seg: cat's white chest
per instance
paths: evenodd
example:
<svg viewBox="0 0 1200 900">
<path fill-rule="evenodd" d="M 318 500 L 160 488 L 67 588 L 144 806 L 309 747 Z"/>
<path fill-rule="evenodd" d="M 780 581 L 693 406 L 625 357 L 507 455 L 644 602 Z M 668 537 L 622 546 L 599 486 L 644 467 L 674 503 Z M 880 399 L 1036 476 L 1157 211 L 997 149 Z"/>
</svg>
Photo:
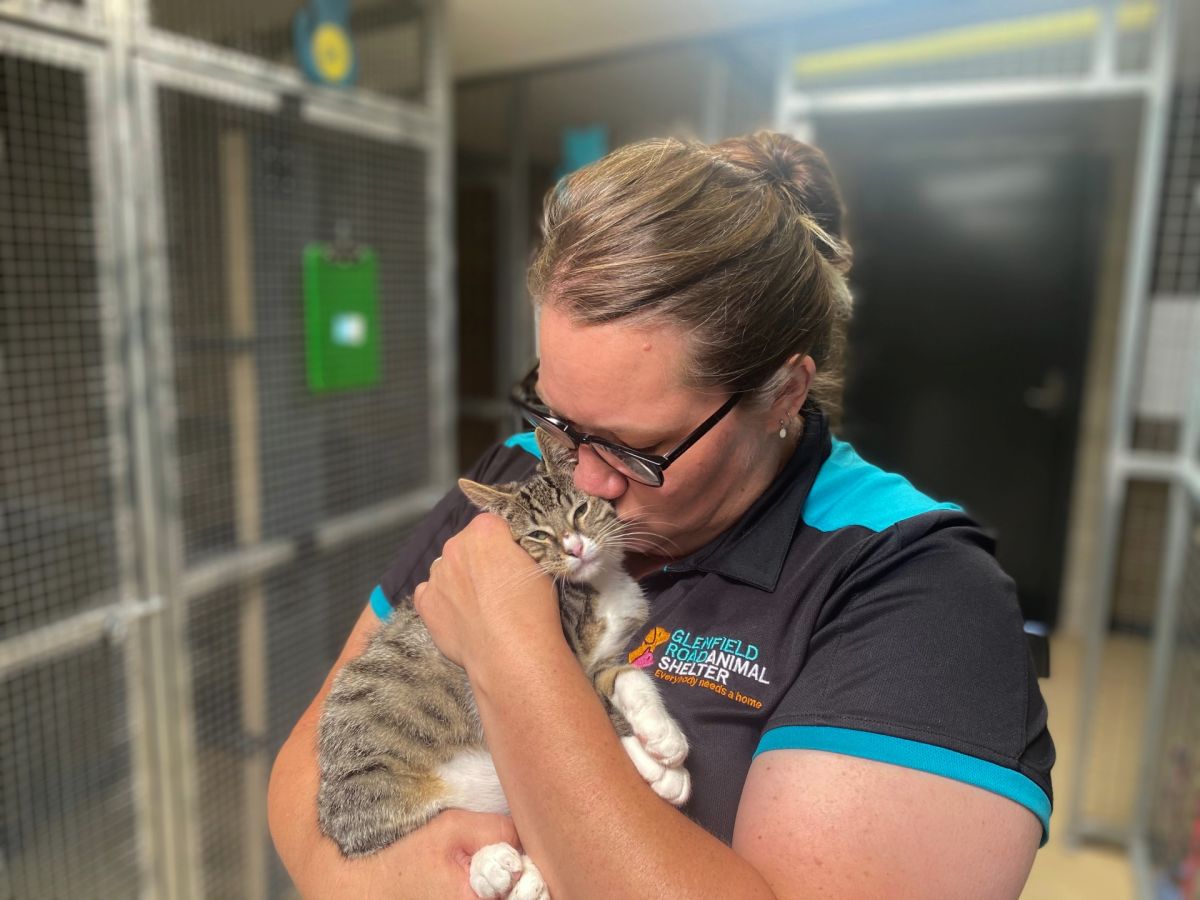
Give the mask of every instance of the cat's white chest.
<svg viewBox="0 0 1200 900">
<path fill-rule="evenodd" d="M 594 605 L 595 614 L 604 624 L 603 635 L 592 651 L 592 660 L 606 659 L 621 651 L 635 629 L 644 622 L 648 614 L 648 605 L 640 586 L 626 573 L 620 570 L 594 585 L 598 592 Z"/>
</svg>

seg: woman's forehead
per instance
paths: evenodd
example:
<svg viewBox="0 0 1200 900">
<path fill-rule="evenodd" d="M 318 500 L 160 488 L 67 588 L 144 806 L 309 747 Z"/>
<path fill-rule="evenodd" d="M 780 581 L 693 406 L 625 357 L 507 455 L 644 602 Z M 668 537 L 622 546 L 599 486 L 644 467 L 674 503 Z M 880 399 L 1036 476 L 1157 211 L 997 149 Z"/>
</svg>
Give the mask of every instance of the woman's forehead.
<svg viewBox="0 0 1200 900">
<path fill-rule="evenodd" d="M 576 324 L 552 306 L 543 307 L 539 325 L 540 345 L 539 391 L 544 403 L 582 428 L 593 427 L 609 431 L 661 429 L 677 416 L 687 421 L 693 404 L 704 401 L 682 385 L 681 376 L 685 359 L 685 343 L 680 333 L 668 328 L 651 328 L 618 322 L 589 325 Z"/>
</svg>

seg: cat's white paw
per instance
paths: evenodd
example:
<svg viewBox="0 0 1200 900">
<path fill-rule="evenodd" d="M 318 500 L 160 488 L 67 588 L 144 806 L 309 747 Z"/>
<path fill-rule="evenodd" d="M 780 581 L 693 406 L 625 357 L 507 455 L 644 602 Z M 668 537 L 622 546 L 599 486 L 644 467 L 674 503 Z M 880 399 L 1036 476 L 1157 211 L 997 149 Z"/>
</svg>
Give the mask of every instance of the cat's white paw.
<svg viewBox="0 0 1200 900">
<path fill-rule="evenodd" d="M 690 797 L 690 776 L 686 769 L 678 765 L 670 767 L 664 765 L 648 753 L 638 736 L 628 736 L 621 739 L 627 753 L 641 776 L 659 797 L 676 806 L 683 806 Z"/>
<path fill-rule="evenodd" d="M 625 718 L 647 752 L 668 768 L 679 767 L 687 756 L 688 748 L 686 738 L 666 709 L 650 676 L 639 670 L 627 670 L 617 676 L 614 684 L 613 703 Z"/>
<path fill-rule="evenodd" d="M 687 770 L 681 766 L 674 767 L 664 767 L 662 775 L 649 784 L 659 797 L 678 807 L 682 806 L 687 803 L 691 792 L 690 776 Z"/>
<path fill-rule="evenodd" d="M 479 898 L 502 898 L 507 897 L 523 871 L 524 865 L 521 855 L 508 843 L 497 843 L 480 848 L 471 858 L 469 877 L 469 885 Z M 538 881 L 542 881 L 539 872 Z"/>
<path fill-rule="evenodd" d="M 527 855 L 522 855 L 523 871 L 519 879 L 511 891 L 508 900 L 550 900 L 550 894 L 538 868 Z"/>
</svg>

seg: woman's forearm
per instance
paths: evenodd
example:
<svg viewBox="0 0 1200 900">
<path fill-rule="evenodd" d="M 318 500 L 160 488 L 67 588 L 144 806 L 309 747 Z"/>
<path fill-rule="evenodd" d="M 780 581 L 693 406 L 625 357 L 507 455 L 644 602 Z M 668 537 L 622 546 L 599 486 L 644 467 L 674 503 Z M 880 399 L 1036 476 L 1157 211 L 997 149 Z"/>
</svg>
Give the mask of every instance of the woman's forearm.
<svg viewBox="0 0 1200 900">
<path fill-rule="evenodd" d="M 625 896 L 726 897 L 771 898 L 772 892 L 758 873 L 734 851 L 656 796 L 635 771 L 580 665 L 559 638 L 539 647 L 525 645 L 516 654 L 507 648 L 475 663 L 470 672 L 487 739 L 525 848 L 544 873 L 552 894 L 573 898 Z"/>
<path fill-rule="evenodd" d="M 354 879 L 359 876 L 358 867 L 346 861 L 334 843 L 320 834 L 316 816 L 316 799 L 319 777 L 315 754 L 306 751 L 305 742 L 316 739 L 306 721 L 302 720 L 278 755 L 272 771 L 268 793 L 268 816 L 271 834 L 279 856 L 301 895 L 307 898 L 335 897 L 339 889 L 351 887 Z"/>
</svg>

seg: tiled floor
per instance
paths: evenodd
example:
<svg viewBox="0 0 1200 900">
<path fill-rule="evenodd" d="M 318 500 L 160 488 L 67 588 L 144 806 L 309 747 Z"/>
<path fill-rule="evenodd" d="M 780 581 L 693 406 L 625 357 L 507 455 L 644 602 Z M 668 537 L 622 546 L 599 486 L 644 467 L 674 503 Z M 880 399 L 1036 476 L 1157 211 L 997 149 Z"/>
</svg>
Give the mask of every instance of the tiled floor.
<svg viewBox="0 0 1200 900">
<path fill-rule="evenodd" d="M 1124 852 L 1089 846 L 1071 850 L 1065 842 L 1067 816 L 1076 764 L 1078 718 L 1081 699 L 1079 646 L 1065 638 L 1052 641 L 1052 677 L 1040 682 L 1049 710 L 1049 722 L 1058 755 L 1053 774 L 1055 805 L 1050 842 L 1040 850 L 1023 896 L 1024 900 L 1132 900 L 1135 896 L 1131 866 Z M 1140 733 L 1140 721 L 1128 721 L 1140 711 L 1146 668 L 1145 642 L 1137 639 L 1116 639 L 1106 654 L 1101 681 L 1098 733 L 1113 735 L 1121 747 L 1109 742 L 1091 763 L 1092 785 L 1101 784 L 1097 799 L 1089 798 L 1089 808 L 1100 808 L 1105 816 L 1122 814 L 1132 801 L 1132 768 L 1136 763 L 1135 743 Z M 1110 729 L 1102 726 L 1107 722 L 1121 725 Z"/>
</svg>

